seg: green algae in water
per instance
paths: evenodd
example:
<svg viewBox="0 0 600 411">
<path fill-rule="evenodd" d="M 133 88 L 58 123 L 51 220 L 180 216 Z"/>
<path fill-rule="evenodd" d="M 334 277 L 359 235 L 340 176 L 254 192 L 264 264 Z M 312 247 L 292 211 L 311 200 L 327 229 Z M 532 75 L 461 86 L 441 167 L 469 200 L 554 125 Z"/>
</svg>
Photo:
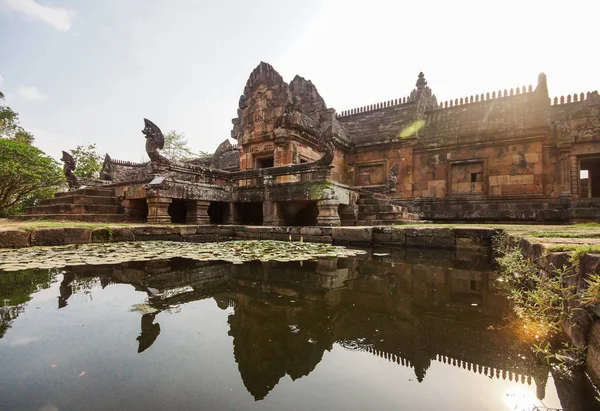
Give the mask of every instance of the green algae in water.
<svg viewBox="0 0 600 411">
<path fill-rule="evenodd" d="M 319 243 L 312 243 L 257 240 L 233 241 L 214 243 L 192 243 L 165 241 L 133 242 L 120 243 L 118 247 L 113 244 L 92 244 L 46 247 L 35 247 L 12 250 L 0 250 L 0 271 L 15 271 L 36 268 L 59 268 L 69 266 L 117 264 L 133 261 L 145 261 L 178 257 L 201 261 L 223 261 L 239 264 L 251 261 L 301 261 L 319 258 L 352 257 L 367 252 L 362 250 L 349 249 L 345 247 Z"/>
</svg>

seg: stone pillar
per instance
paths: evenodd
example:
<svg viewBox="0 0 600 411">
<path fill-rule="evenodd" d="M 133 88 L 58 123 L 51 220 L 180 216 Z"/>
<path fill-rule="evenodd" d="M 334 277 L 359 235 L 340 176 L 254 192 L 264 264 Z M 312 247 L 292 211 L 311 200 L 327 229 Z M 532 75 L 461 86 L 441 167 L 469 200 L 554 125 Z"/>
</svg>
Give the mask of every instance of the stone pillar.
<svg viewBox="0 0 600 411">
<path fill-rule="evenodd" d="M 280 224 L 279 208 L 277 202 L 267 201 L 263 201 L 263 226 L 279 226 Z"/>
<path fill-rule="evenodd" d="M 239 223 L 239 218 L 235 204 L 235 203 L 231 202 L 229 203 L 228 204 L 228 209 L 226 214 L 225 217 L 224 223 L 228 225 L 240 224 Z"/>
<path fill-rule="evenodd" d="M 579 170 L 577 156 L 572 154 L 569 156 L 570 160 L 571 186 L 572 201 L 579 201 L 580 196 L 579 193 L 580 182 L 579 179 Z"/>
<path fill-rule="evenodd" d="M 560 197 L 568 197 L 570 200 L 571 194 L 571 182 L 570 163 L 570 159 L 567 153 L 560 156 L 559 164 L 560 166 Z"/>
<path fill-rule="evenodd" d="M 317 217 L 317 226 L 341 226 L 341 221 L 338 212 L 339 201 L 335 200 L 320 200 L 322 201 L 317 201 L 317 205 L 319 213 Z"/>
<path fill-rule="evenodd" d="M 210 218 L 208 214 L 208 208 L 210 205 L 210 201 L 189 201 L 188 204 L 186 223 L 191 224 L 201 225 L 210 224 Z"/>
<path fill-rule="evenodd" d="M 155 197 L 151 197 L 146 199 L 148 207 L 147 223 L 156 224 L 167 224 L 171 223 L 171 218 L 168 212 L 169 205 L 171 204 L 172 200 L 171 198 Z"/>
<path fill-rule="evenodd" d="M 274 176 L 264 176 L 264 190 L 263 213 L 263 225 L 268 226 L 276 226 L 280 225 L 280 221 L 279 210 L 277 203 L 271 200 L 271 190 L 274 184 L 275 180 Z"/>
<path fill-rule="evenodd" d="M 285 131 L 279 131 L 283 129 L 277 129 L 276 132 L 275 144 L 274 153 L 274 167 L 291 164 L 293 163 L 292 158 L 291 142 Z M 291 175 L 285 176 L 280 176 L 276 178 L 277 183 L 283 183 L 292 182 L 296 181 L 297 176 Z"/>
</svg>

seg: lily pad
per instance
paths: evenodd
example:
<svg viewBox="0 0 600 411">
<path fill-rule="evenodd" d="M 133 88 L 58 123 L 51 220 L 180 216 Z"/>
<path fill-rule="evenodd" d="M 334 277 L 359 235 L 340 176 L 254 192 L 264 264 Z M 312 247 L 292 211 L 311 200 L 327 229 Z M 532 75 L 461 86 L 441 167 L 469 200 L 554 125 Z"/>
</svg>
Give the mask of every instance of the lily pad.
<svg viewBox="0 0 600 411">
<path fill-rule="evenodd" d="M 166 241 L 132 242 L 120 243 L 117 247 L 113 242 L 108 249 L 106 244 L 85 244 L 77 246 L 35 247 L 12 250 L 0 250 L 0 271 L 14 271 L 35 268 L 60 268 L 65 266 L 118 264 L 131 261 L 146 261 L 178 257 L 201 261 L 223 261 L 239 264 L 251 261 L 302 261 L 323 258 L 348 257 L 366 253 L 365 251 L 349 249 L 344 247 L 318 243 L 306 243 L 279 241 L 244 240 L 214 243 L 191 243 Z M 107 256 L 107 250 L 112 251 Z"/>
</svg>

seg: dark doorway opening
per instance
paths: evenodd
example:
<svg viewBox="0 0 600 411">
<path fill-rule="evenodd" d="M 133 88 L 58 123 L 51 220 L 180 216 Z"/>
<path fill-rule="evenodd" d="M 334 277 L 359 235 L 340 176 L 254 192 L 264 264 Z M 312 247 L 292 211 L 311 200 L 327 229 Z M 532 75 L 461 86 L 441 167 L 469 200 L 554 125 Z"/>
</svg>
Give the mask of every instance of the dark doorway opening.
<svg viewBox="0 0 600 411">
<path fill-rule="evenodd" d="M 278 203 L 280 215 L 284 225 L 289 226 L 313 226 L 317 224 L 318 209 L 315 201 L 296 201 L 292 202 L 284 202 Z"/>
<path fill-rule="evenodd" d="M 338 207 L 338 214 L 340 218 L 341 225 L 345 226 L 349 226 L 356 225 L 358 217 L 358 206 L 351 204 L 347 205 L 341 204 Z"/>
<path fill-rule="evenodd" d="M 144 199 L 138 199 L 126 200 L 123 204 L 128 203 L 125 206 L 125 211 L 129 221 L 144 222 L 147 220 L 148 212 L 148 208 L 147 201 L 144 197 Z"/>
<path fill-rule="evenodd" d="M 265 157 L 261 158 L 257 158 L 256 161 L 256 167 L 257 169 L 268 168 L 274 167 L 274 157 Z"/>
<path fill-rule="evenodd" d="M 262 203 L 254 202 L 247 203 L 235 203 L 234 206 L 236 210 L 236 214 L 239 224 L 246 225 L 262 225 L 263 221 L 263 212 Z"/>
<path fill-rule="evenodd" d="M 210 202 L 208 209 L 208 214 L 210 218 L 210 224 L 224 224 L 226 216 L 228 209 L 228 203 L 224 202 Z"/>
<path fill-rule="evenodd" d="M 591 158 L 589 159 L 582 159 L 580 163 L 580 188 L 581 198 L 600 198 L 600 158 Z"/>
<path fill-rule="evenodd" d="M 179 199 L 173 199 L 171 203 L 168 208 L 168 213 L 171 218 L 171 222 L 175 224 L 185 224 L 187 216 L 187 205 L 185 200 Z"/>
</svg>

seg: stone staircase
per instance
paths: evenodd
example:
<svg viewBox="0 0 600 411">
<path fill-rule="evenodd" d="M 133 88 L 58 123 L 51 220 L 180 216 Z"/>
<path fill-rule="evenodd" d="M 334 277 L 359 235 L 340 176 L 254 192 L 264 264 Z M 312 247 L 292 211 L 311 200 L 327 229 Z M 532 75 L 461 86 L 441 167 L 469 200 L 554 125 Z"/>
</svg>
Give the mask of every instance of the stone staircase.
<svg viewBox="0 0 600 411">
<path fill-rule="evenodd" d="M 86 188 L 65 192 L 56 193 L 54 198 L 42 200 L 39 205 L 25 208 L 23 216 L 11 216 L 10 219 L 20 221 L 43 220 L 62 220 L 96 222 L 126 222 L 127 218 L 118 198 L 116 198 L 114 189 L 110 188 Z"/>
<path fill-rule="evenodd" d="M 358 200 L 358 218 L 356 225 L 364 226 L 381 225 L 405 224 L 415 222 L 419 220 L 419 215 L 408 211 L 405 207 L 393 204 L 390 198 L 382 194 L 374 193 L 372 195 L 366 196 L 361 194 Z"/>
</svg>

